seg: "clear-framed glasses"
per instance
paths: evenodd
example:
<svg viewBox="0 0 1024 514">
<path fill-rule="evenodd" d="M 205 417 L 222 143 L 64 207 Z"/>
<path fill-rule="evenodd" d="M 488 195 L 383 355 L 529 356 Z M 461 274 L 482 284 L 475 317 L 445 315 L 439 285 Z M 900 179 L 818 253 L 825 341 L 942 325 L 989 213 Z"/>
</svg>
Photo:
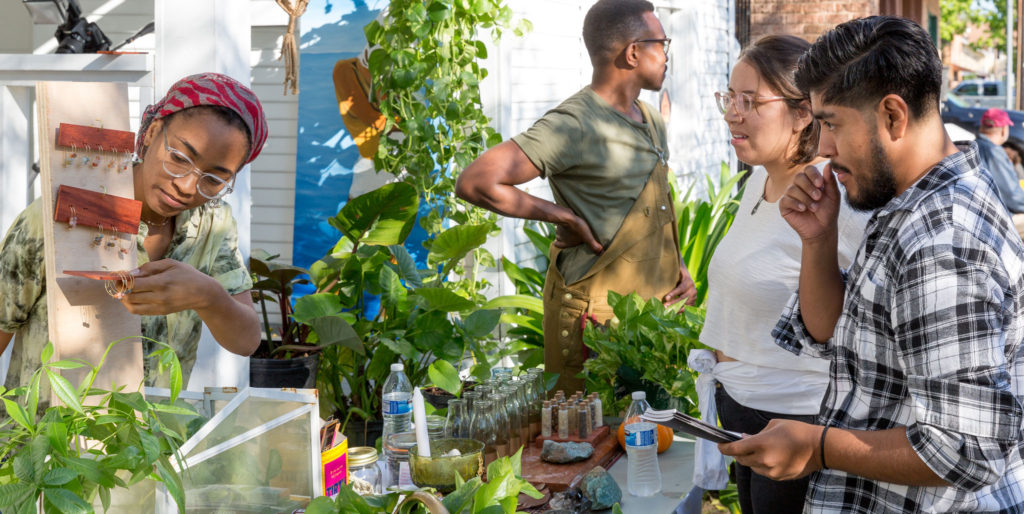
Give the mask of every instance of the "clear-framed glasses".
<svg viewBox="0 0 1024 514">
<path fill-rule="evenodd" d="M 730 106 L 734 106 L 738 114 L 744 115 L 750 112 L 750 110 L 763 103 L 782 100 L 786 100 L 786 97 L 780 96 L 766 96 L 754 95 L 749 93 L 715 92 L 716 103 L 720 111 L 724 116 L 728 111 Z"/>
<path fill-rule="evenodd" d="M 164 148 L 167 155 L 162 160 L 163 169 L 169 175 L 175 178 L 181 178 L 193 173 L 199 176 L 196 188 L 200 195 L 210 200 L 218 200 L 233 191 L 234 175 L 230 178 L 230 182 L 214 174 L 203 172 L 199 170 L 190 158 L 185 154 L 169 145 L 166 129 L 163 129 Z"/>
<path fill-rule="evenodd" d="M 668 55 L 672 39 L 670 38 L 659 38 L 657 39 L 645 39 L 635 40 L 634 43 L 661 43 L 663 47 L 663 51 L 666 56 Z"/>
</svg>

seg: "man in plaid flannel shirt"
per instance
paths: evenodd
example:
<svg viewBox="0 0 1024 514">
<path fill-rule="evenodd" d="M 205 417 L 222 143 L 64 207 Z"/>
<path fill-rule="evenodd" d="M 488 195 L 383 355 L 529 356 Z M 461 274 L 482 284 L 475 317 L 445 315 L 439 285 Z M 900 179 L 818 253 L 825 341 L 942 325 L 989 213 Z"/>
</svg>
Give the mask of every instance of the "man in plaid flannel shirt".
<svg viewBox="0 0 1024 514">
<path fill-rule="evenodd" d="M 925 31 L 909 19 L 872 17 L 846 22 L 820 37 L 800 62 L 796 81 L 810 95 L 813 114 L 823 124 L 819 152 L 832 160 L 824 177 L 811 167 L 798 177 L 779 205 L 782 214 L 803 239 L 803 251 L 799 293 L 787 307 L 773 334 L 782 347 L 831 359 L 831 382 L 816 425 L 775 419 L 761 433 L 719 447 L 759 473 L 775 479 L 793 479 L 813 473 L 805 508 L 812 512 L 1024 512 L 1024 466 L 1021 437 L 1024 360 L 1020 356 L 1024 325 L 1024 249 L 973 142 L 954 144 L 945 133 L 938 109 L 942 67 L 934 45 Z M 865 239 L 847 275 L 840 272 L 836 256 L 836 217 L 839 199 L 836 178 L 844 184 L 852 207 L 875 211 L 867 227 Z"/>
</svg>

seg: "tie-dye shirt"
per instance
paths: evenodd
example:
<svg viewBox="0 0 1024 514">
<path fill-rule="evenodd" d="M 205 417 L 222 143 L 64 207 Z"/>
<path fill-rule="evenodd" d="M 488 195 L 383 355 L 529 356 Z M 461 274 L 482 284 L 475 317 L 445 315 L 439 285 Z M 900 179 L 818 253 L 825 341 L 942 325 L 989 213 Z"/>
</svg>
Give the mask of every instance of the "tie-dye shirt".
<svg viewBox="0 0 1024 514">
<path fill-rule="evenodd" d="M 48 340 L 46 288 L 42 209 L 42 201 L 38 198 L 18 216 L 0 247 L 0 330 L 14 334 L 11 363 L 5 383 L 8 388 L 25 385 L 32 374 L 41 364 L 41 352 Z M 185 263 L 216 279 L 231 296 L 251 289 L 252 281 L 237 246 L 237 230 L 235 221 L 228 206 L 212 207 L 207 204 L 177 215 L 174 234 L 164 257 Z M 142 335 L 169 344 L 176 352 L 182 364 L 183 382 L 187 384 L 195 359 L 201 331 L 201 319 L 194 310 L 187 310 L 164 316 L 141 316 Z M 142 244 L 148 233 L 148 225 L 141 223 L 136 240 L 139 266 L 150 260 Z M 166 386 L 166 377 L 158 376 L 155 383 L 147 377 L 148 384 Z M 155 348 L 153 343 L 143 342 L 146 355 Z"/>
</svg>

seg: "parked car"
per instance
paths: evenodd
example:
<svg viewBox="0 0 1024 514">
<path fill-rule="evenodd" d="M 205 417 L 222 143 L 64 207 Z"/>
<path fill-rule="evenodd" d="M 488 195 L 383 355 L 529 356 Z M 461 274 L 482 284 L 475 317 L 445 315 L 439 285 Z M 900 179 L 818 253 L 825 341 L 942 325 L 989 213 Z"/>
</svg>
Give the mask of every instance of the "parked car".
<svg viewBox="0 0 1024 514">
<path fill-rule="evenodd" d="M 988 107 L 977 107 L 970 104 L 961 97 L 950 93 L 942 104 L 941 116 L 944 123 L 953 123 L 976 135 L 978 131 L 981 118 Z M 1010 126 L 1010 139 L 1024 142 L 1024 111 L 1012 110 L 1006 110 L 1014 125 Z"/>
<path fill-rule="evenodd" d="M 966 80 L 957 85 L 951 92 L 959 97 L 966 103 L 975 107 L 991 108 L 992 107 L 1005 108 L 1006 102 L 1006 83 L 1002 81 L 986 80 Z"/>
</svg>

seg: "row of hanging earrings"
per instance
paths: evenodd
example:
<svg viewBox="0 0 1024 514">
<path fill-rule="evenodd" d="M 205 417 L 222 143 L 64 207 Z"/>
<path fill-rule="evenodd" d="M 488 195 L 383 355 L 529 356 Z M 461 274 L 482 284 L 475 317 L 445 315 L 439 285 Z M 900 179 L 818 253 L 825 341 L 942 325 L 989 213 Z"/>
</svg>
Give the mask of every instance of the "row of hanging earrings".
<svg viewBox="0 0 1024 514">
<path fill-rule="evenodd" d="M 111 226 L 109 231 L 104 229 L 103 225 L 99 224 L 97 233 L 94 236 L 91 245 L 94 248 L 102 246 L 109 250 L 117 248 L 119 252 L 124 255 L 129 255 L 132 237 L 122 238 Z M 70 214 L 68 221 L 67 231 L 77 227 L 78 221 L 77 215 L 74 205 L 69 206 Z"/>
<path fill-rule="evenodd" d="M 108 155 L 101 149 L 95 150 L 87 146 L 84 150 L 73 146 L 70 151 L 65 148 L 62 164 L 63 168 L 90 168 L 98 169 L 102 167 L 108 169 L 116 169 L 118 173 L 127 171 L 132 163 L 132 157 L 129 155 L 117 159 L 118 154 Z"/>
</svg>

